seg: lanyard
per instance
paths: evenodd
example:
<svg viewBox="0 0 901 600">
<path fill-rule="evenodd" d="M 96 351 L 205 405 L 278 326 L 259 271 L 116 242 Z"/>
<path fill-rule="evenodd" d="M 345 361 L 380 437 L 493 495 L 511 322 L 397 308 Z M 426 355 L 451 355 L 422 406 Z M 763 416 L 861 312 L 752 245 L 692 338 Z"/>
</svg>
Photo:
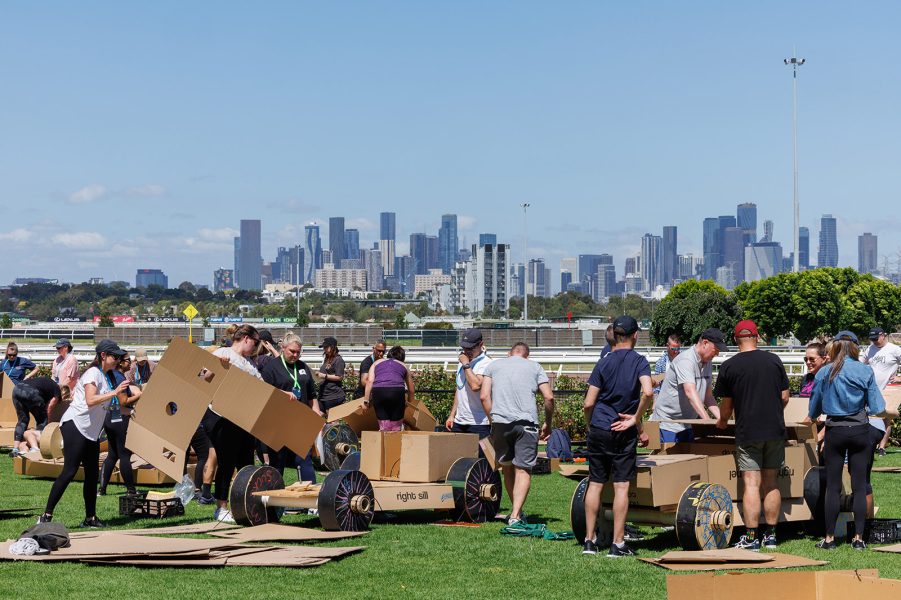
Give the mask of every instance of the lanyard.
<svg viewBox="0 0 901 600">
<path fill-rule="evenodd" d="M 16 357 L 11 363 L 8 358 L 4 359 L 2 370 L 9 375 L 17 368 L 18 357 Z M 7 371 L 7 365 L 9 368 Z"/>
<path fill-rule="evenodd" d="M 456 379 L 456 385 L 457 389 L 463 389 L 465 385 L 466 379 L 463 373 L 463 365 L 460 365 L 457 370 Z M 469 363 L 470 368 L 474 368 L 477 363 L 485 357 L 485 353 L 483 353 Z"/>
<path fill-rule="evenodd" d="M 279 357 L 285 369 L 292 378 L 294 382 L 294 389 L 299 390 L 301 389 L 298 379 L 298 372 L 296 363 L 292 363 L 293 369 L 293 373 L 288 368 L 283 356 Z"/>
<path fill-rule="evenodd" d="M 116 386 L 113 381 L 108 372 L 104 373 L 106 380 L 110 387 L 110 391 L 116 390 Z"/>
<path fill-rule="evenodd" d="M 136 365 L 136 379 L 135 384 L 137 385 L 141 385 L 144 380 L 143 374 L 141 372 L 141 365 L 137 364 Z M 149 369 L 149 365 L 147 365 L 148 370 Z"/>
</svg>

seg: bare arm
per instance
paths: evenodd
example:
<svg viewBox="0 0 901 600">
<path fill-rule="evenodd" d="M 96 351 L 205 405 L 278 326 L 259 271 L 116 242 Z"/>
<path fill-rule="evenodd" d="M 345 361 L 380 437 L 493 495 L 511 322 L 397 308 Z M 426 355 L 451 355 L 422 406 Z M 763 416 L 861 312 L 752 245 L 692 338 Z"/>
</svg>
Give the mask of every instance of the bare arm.
<svg viewBox="0 0 901 600">
<path fill-rule="evenodd" d="M 782 391 L 781 397 L 783 409 L 788 404 L 790 396 L 790 390 L 787 389 Z"/>
<path fill-rule="evenodd" d="M 540 437 L 542 439 L 549 437 L 553 424 L 553 420 L 555 408 L 555 402 L 552 390 L 548 382 L 543 382 L 538 388 L 544 400 L 544 421 L 541 428 Z"/>
<path fill-rule="evenodd" d="M 492 403 L 491 393 L 492 381 L 492 377 L 484 377 L 482 383 L 480 391 L 480 400 L 484 410 L 490 421 L 491 417 Z"/>
<path fill-rule="evenodd" d="M 721 429 L 726 429 L 727 423 L 733 412 L 733 399 L 730 397 L 722 397 L 719 408 L 720 412 L 717 423 L 717 427 Z"/>
<path fill-rule="evenodd" d="M 415 401 L 415 392 L 414 383 L 410 369 L 405 365 L 406 369 L 405 380 L 407 388 L 407 401 L 412 405 Z"/>
<path fill-rule="evenodd" d="M 583 410 L 586 423 L 590 425 L 591 421 L 591 417 L 601 388 L 599 388 L 589 384 L 583 404 Z"/>
<path fill-rule="evenodd" d="M 616 431 L 624 431 L 634 426 L 637 427 L 638 431 L 642 433 L 641 420 L 648 407 L 652 404 L 654 397 L 652 379 L 650 375 L 644 375 L 638 378 L 642 389 L 638 407 L 635 414 L 619 414 L 620 419 L 611 425 L 611 430 Z M 642 445 L 647 445 L 647 438 L 644 436 Z"/>
<path fill-rule="evenodd" d="M 22 381 L 28 380 L 30 378 L 38 374 L 38 369 L 34 368 L 27 373 L 25 377 L 23 377 Z"/>
<path fill-rule="evenodd" d="M 116 396 L 120 393 L 124 392 L 128 385 L 128 381 L 122 381 L 113 391 L 103 394 L 99 394 L 96 385 L 93 383 L 85 383 L 85 401 L 88 407 L 96 406 Z"/>
<path fill-rule="evenodd" d="M 694 383 L 685 382 L 681 385 L 685 394 L 688 398 L 689 402 L 699 418 L 706 419 L 708 416 L 703 404 L 700 398 L 696 387 Z"/>
<path fill-rule="evenodd" d="M 712 390 L 710 386 L 708 386 L 705 395 L 705 401 L 704 403 L 707 408 L 714 417 L 715 418 L 719 418 L 720 414 L 720 409 L 714 396 Z"/>
</svg>

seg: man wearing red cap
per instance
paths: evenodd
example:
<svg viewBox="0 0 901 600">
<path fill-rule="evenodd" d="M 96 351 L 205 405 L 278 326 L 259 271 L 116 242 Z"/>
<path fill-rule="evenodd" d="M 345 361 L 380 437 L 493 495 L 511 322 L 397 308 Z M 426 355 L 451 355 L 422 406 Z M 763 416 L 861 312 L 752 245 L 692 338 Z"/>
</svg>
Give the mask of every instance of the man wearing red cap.
<svg viewBox="0 0 901 600">
<path fill-rule="evenodd" d="M 781 504 L 781 497 L 777 484 L 777 474 L 784 464 L 784 448 L 786 436 L 783 412 L 789 398 L 789 383 L 784 366 L 776 355 L 758 349 L 758 329 L 752 320 L 742 320 L 735 326 L 734 335 L 740 352 L 722 363 L 713 394 L 721 399 L 717 428 L 726 429 L 729 417 L 735 412 L 736 463 L 744 485 L 742 503 L 746 534 L 741 537 L 736 547 L 758 551 L 762 543 L 758 533 L 762 497 L 766 529 L 763 536 L 762 545 L 774 549 L 777 545 L 775 530 Z"/>
</svg>

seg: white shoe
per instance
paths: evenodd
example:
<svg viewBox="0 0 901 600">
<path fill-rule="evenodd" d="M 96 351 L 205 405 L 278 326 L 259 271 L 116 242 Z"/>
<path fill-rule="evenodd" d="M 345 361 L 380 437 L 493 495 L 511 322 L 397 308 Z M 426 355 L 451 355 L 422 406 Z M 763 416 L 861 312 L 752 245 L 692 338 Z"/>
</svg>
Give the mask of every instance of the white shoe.
<svg viewBox="0 0 901 600">
<path fill-rule="evenodd" d="M 318 509 L 314 508 L 309 508 L 311 509 L 307 509 L 307 514 L 310 515 L 317 515 L 319 514 Z"/>
<path fill-rule="evenodd" d="M 221 508 L 217 508 L 214 514 L 214 520 L 225 523 L 236 523 L 235 519 L 234 519 L 230 510 Z"/>
</svg>

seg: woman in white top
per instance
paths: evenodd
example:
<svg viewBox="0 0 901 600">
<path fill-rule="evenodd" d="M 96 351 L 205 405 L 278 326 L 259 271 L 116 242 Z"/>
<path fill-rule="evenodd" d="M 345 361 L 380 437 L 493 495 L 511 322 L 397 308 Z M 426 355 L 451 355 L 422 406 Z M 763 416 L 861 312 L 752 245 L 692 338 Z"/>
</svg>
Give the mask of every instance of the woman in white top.
<svg viewBox="0 0 901 600">
<path fill-rule="evenodd" d="M 214 495 L 218 505 L 214 515 L 214 520 L 233 523 L 234 520 L 228 508 L 229 487 L 235 471 L 254 463 L 255 439 L 250 434 L 217 413 L 210 406 L 203 420 L 203 426 L 214 447 L 218 462 L 215 478 L 215 488 Z M 258 370 L 248 358 L 253 356 L 260 341 L 260 334 L 253 326 L 244 324 L 237 328 L 232 335 L 232 346 L 216 349 L 214 353 L 224 363 L 240 369 L 258 378 L 262 379 Z"/>
<path fill-rule="evenodd" d="M 106 526 L 96 517 L 96 503 L 99 474 L 99 436 L 112 399 L 125 392 L 128 385 L 127 381 L 114 385 L 115 380 L 111 373 L 125 353 L 114 341 L 105 339 L 96 346 L 96 357 L 84 374 L 79 378 L 72 395 L 72 399 L 60 422 L 65 451 L 63 470 L 53 484 L 43 515 L 39 518 L 39 522 L 51 522 L 53 510 L 62 497 L 67 487 L 77 473 L 80 465 L 84 467 L 84 480 L 83 493 L 85 505 L 85 518 L 80 527 L 102 527 Z"/>
</svg>

